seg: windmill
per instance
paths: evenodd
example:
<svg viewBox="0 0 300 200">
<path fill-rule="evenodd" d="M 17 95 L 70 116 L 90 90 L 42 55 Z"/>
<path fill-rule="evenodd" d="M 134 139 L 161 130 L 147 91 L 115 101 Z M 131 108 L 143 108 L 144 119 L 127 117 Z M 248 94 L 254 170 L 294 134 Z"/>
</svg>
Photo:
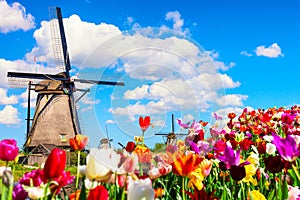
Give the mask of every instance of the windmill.
<svg viewBox="0 0 300 200">
<path fill-rule="evenodd" d="M 111 148 L 111 144 L 113 140 L 114 139 L 111 139 L 109 138 L 107 124 L 106 125 L 106 138 L 104 138 L 100 140 L 100 144 L 99 144 L 98 148 Z"/>
<path fill-rule="evenodd" d="M 155 133 L 155 135 L 163 135 L 161 136 L 166 137 L 166 145 L 176 145 L 177 140 L 177 136 L 182 136 L 187 135 L 189 134 L 185 134 L 175 133 L 174 130 L 174 114 L 172 114 L 172 132 L 166 134 L 164 133 Z"/>
<path fill-rule="evenodd" d="M 71 66 L 68 51 L 62 17 L 61 9 L 58 7 L 53 7 L 49 9 L 51 18 L 50 23 L 51 36 L 55 59 L 59 68 L 61 68 L 62 72 L 55 74 L 29 73 L 19 72 L 8 72 L 7 76 L 10 84 L 13 87 L 24 86 L 19 83 L 27 83 L 28 91 L 27 129 L 26 140 L 24 147 L 25 152 L 31 153 L 35 150 L 38 152 L 37 148 L 38 146 L 48 150 L 54 146 L 62 148 L 69 148 L 69 144 L 68 139 L 73 137 L 81 132 L 76 104 L 90 89 L 84 90 L 75 87 L 75 82 L 90 84 L 120 86 L 124 86 L 124 82 L 102 81 L 79 79 L 71 79 L 70 74 Z M 30 108 L 30 94 L 32 90 L 37 93 L 36 107 L 33 119 L 31 119 Z M 83 92 L 79 98 L 76 101 L 73 93 L 79 91 Z"/>
</svg>

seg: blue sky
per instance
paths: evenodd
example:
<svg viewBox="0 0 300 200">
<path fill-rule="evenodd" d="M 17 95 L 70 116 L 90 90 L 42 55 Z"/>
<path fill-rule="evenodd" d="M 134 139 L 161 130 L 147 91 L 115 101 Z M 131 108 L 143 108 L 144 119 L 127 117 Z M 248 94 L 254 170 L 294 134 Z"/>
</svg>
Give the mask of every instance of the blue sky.
<svg viewBox="0 0 300 200">
<path fill-rule="evenodd" d="M 15 138 L 20 148 L 24 143 L 27 93 L 26 89 L 10 88 L 6 77 L 7 71 L 21 71 L 45 73 L 55 73 L 60 71 L 55 67 L 50 39 L 48 6 L 61 6 L 72 67 L 72 76 L 93 79 L 124 81 L 126 87 L 75 85 L 79 88 L 90 88 L 91 92 L 82 99 L 78 105 L 84 133 L 90 136 L 89 148 L 98 146 L 99 140 L 105 136 L 106 127 L 117 148 L 117 142 L 125 143 L 140 133 L 137 121 L 139 116 L 151 115 L 154 126 L 146 132 L 147 141 L 151 147 L 156 142 L 163 142 L 162 137 L 153 135 L 158 132 L 168 133 L 171 129 L 171 114 L 186 121 L 203 119 L 213 124 L 211 113 L 216 112 L 225 119 L 228 112 L 240 112 L 245 107 L 256 108 L 267 108 L 275 106 L 289 106 L 299 104 L 300 89 L 297 76 L 300 72 L 299 50 L 300 42 L 300 2 L 296 0 L 240 1 L 236 0 L 224 1 L 211 0 L 203 1 L 135 1 L 109 1 L 101 2 L 92 0 L 80 1 L 0 1 L 0 83 L 0 139 Z M 182 132 L 176 125 L 175 132 Z"/>
</svg>

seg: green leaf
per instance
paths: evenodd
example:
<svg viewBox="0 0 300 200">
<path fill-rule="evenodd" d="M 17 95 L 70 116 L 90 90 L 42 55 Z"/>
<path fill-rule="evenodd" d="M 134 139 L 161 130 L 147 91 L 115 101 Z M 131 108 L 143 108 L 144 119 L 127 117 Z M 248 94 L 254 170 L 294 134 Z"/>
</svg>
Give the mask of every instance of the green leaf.
<svg viewBox="0 0 300 200">
<path fill-rule="evenodd" d="M 274 198 L 275 190 L 273 189 L 269 194 L 267 198 L 267 200 L 273 200 Z"/>
<path fill-rule="evenodd" d="M 86 200 L 87 196 L 86 190 L 85 183 L 84 184 L 85 177 L 82 177 L 82 186 L 79 198 L 79 200 Z"/>
<path fill-rule="evenodd" d="M 298 179 L 294 170 L 293 169 L 289 169 L 288 171 L 290 176 L 291 176 L 293 180 L 293 184 L 291 185 L 295 186 L 299 186 L 300 185 L 300 181 Z"/>
<path fill-rule="evenodd" d="M 283 184 L 282 187 L 282 199 L 287 199 L 288 197 L 288 185 L 286 179 L 285 179 Z"/>
</svg>

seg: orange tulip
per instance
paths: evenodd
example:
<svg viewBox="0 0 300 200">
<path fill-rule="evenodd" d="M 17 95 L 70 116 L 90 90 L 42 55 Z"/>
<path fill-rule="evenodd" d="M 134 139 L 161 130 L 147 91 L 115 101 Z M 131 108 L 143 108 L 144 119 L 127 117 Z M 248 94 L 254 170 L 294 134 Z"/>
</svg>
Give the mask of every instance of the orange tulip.
<svg viewBox="0 0 300 200">
<path fill-rule="evenodd" d="M 151 153 L 150 149 L 145 146 L 138 145 L 134 150 L 134 153 L 136 153 L 138 157 L 138 161 L 141 163 L 146 163 L 151 162 L 152 157 L 152 153 Z"/>
<path fill-rule="evenodd" d="M 174 173 L 181 176 L 186 176 L 191 172 L 195 170 L 199 165 L 202 161 L 204 159 L 197 154 L 191 153 L 190 153 L 187 155 L 183 154 L 178 157 L 177 158 L 172 164 L 172 169 L 173 173 Z"/>
<path fill-rule="evenodd" d="M 151 124 L 150 123 L 150 116 L 147 116 L 144 118 L 140 116 L 139 119 L 139 124 L 142 130 L 142 131 L 146 131 Z"/>
<path fill-rule="evenodd" d="M 79 200 L 80 198 L 80 196 L 81 190 L 76 190 L 75 192 L 70 194 L 69 199 L 72 200 Z"/>
<path fill-rule="evenodd" d="M 80 135 L 82 134 L 76 134 L 74 138 L 70 138 L 69 142 L 72 149 L 75 150 L 79 150 L 79 151 L 84 149 L 88 142 L 88 138 L 89 140 L 88 136 Z"/>
</svg>

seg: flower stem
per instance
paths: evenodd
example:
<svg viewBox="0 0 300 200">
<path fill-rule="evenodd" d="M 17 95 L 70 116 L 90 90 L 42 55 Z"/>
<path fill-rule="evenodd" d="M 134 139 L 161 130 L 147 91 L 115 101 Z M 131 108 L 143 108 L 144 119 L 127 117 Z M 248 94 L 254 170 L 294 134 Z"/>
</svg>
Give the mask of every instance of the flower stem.
<svg viewBox="0 0 300 200">
<path fill-rule="evenodd" d="M 142 131 L 142 148 L 144 145 L 144 135 L 145 131 Z"/>
<path fill-rule="evenodd" d="M 77 154 L 77 168 L 76 183 L 76 191 L 78 189 L 79 175 L 80 175 L 79 172 L 80 158 L 80 151 L 78 151 Z"/>
<path fill-rule="evenodd" d="M 182 177 L 182 196 L 183 200 L 186 200 L 185 191 L 185 177 Z"/>
<path fill-rule="evenodd" d="M 300 182 L 300 176 L 298 172 L 297 167 L 293 164 L 292 163 L 292 168 L 299 182 Z"/>
</svg>

